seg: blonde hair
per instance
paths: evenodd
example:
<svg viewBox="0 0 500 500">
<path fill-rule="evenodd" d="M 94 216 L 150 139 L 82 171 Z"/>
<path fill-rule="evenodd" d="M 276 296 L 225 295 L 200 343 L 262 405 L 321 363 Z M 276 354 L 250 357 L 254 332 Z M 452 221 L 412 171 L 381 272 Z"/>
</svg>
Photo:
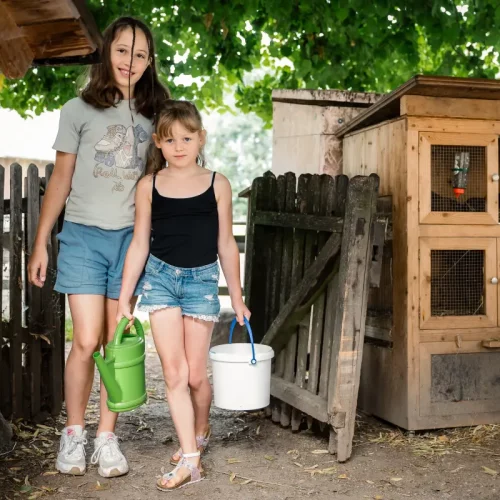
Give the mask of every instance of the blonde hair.
<svg viewBox="0 0 500 500">
<path fill-rule="evenodd" d="M 176 100 L 167 100 L 165 104 L 158 113 L 155 128 L 155 133 L 159 139 L 164 139 L 172 135 L 172 128 L 174 123 L 178 122 L 184 127 L 192 133 L 203 131 L 203 125 L 201 116 L 195 105 L 188 101 Z M 150 146 L 147 163 L 147 172 L 155 174 L 165 167 L 165 159 L 160 148 L 157 147 L 153 141 Z M 205 167 L 206 163 L 204 153 L 202 148 L 199 153 L 197 161 L 200 166 Z"/>
</svg>

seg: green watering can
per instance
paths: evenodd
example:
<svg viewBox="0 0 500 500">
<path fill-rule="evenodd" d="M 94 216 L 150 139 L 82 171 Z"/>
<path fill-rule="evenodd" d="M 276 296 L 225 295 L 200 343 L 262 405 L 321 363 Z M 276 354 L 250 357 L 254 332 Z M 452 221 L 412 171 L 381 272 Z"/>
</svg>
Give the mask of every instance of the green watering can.
<svg viewBox="0 0 500 500">
<path fill-rule="evenodd" d="M 115 332 L 114 339 L 105 346 L 105 360 L 98 351 L 93 356 L 107 392 L 107 405 L 110 411 L 117 412 L 124 412 L 132 410 L 143 404 L 147 398 L 145 379 L 145 345 L 144 332 L 139 319 L 134 319 L 134 326 L 137 334 L 124 333 L 129 322 L 128 318 L 123 318 L 118 325 Z"/>
</svg>

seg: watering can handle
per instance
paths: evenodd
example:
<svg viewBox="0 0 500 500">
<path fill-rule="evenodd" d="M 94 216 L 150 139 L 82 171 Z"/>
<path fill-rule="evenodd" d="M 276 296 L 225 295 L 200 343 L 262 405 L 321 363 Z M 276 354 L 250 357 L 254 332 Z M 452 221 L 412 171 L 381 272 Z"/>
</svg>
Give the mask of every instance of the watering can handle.
<svg viewBox="0 0 500 500">
<path fill-rule="evenodd" d="M 118 346 L 122 343 L 122 338 L 129 321 L 125 316 L 117 326 L 115 333 L 113 342 L 114 346 Z M 134 325 L 137 335 L 141 337 L 144 341 L 144 333 L 141 322 L 136 318 L 134 318 Z"/>
<path fill-rule="evenodd" d="M 253 336 L 249 321 L 244 316 L 244 320 L 251 344 L 252 354 L 251 364 L 254 365 L 256 364 L 255 350 Z M 234 329 L 236 325 L 237 320 L 238 319 L 234 318 L 230 326 L 229 343 L 230 345 L 232 342 L 232 340 Z"/>
</svg>

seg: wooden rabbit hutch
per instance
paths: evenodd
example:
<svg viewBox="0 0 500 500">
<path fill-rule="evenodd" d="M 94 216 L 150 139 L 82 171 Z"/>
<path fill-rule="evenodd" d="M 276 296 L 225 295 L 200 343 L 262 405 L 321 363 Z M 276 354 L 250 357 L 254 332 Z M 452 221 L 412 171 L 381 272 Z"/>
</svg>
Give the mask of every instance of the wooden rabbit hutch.
<svg viewBox="0 0 500 500">
<path fill-rule="evenodd" d="M 417 76 L 376 103 L 339 129 L 337 136 L 343 139 L 343 173 L 349 176 L 377 173 L 380 177 L 379 210 L 392 212 L 393 240 L 387 242 L 384 252 L 381 288 L 370 292 L 359 398 L 359 408 L 409 430 L 437 428 L 500 422 L 500 249 L 499 194 L 500 81 Z"/>
</svg>

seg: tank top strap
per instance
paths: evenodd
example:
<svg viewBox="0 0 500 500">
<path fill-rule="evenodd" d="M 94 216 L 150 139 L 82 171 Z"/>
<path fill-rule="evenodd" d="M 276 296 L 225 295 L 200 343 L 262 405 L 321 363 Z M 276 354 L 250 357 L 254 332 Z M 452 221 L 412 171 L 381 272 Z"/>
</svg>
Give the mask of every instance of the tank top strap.
<svg viewBox="0 0 500 500">
<path fill-rule="evenodd" d="M 153 173 L 152 186 L 152 191 L 154 194 L 155 189 L 156 175 L 156 173 Z"/>
<path fill-rule="evenodd" d="M 214 185 L 215 178 L 216 172 L 214 171 L 212 176 L 211 187 L 215 186 Z"/>
</svg>

